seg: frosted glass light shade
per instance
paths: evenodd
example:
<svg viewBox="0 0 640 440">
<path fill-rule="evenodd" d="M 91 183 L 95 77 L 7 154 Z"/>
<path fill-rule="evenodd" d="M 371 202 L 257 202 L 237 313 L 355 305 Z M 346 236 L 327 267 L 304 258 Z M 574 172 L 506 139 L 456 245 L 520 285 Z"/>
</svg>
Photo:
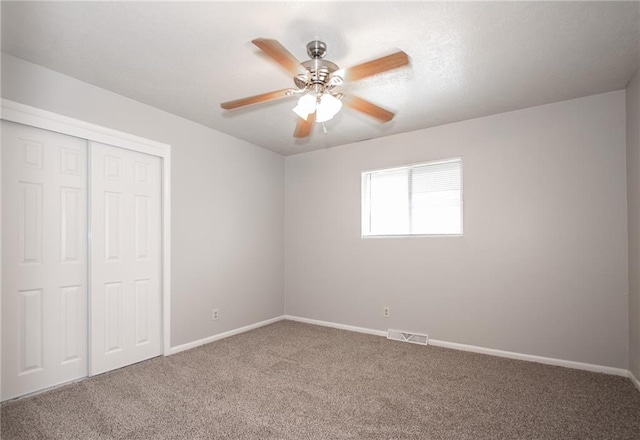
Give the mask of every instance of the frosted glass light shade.
<svg viewBox="0 0 640 440">
<path fill-rule="evenodd" d="M 301 119 L 307 120 L 308 116 L 316 110 L 316 103 L 317 97 L 312 94 L 308 93 L 299 98 L 297 106 L 292 109 Z"/>
<path fill-rule="evenodd" d="M 317 111 L 316 118 L 316 122 L 324 122 L 329 120 L 333 118 L 340 110 L 342 106 L 342 102 L 330 94 L 322 94 L 321 102 L 317 105 L 316 110 Z"/>
</svg>

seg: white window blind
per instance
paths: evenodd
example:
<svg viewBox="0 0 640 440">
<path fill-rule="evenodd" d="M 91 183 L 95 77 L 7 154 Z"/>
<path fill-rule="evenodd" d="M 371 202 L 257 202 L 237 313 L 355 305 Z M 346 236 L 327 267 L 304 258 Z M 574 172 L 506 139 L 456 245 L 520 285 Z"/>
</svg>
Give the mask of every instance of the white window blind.
<svg viewBox="0 0 640 440">
<path fill-rule="evenodd" d="M 462 233 L 462 191 L 461 158 L 421 164 L 397 168 L 363 173 L 363 199 L 362 222 L 364 236 L 387 235 L 458 235 Z"/>
</svg>

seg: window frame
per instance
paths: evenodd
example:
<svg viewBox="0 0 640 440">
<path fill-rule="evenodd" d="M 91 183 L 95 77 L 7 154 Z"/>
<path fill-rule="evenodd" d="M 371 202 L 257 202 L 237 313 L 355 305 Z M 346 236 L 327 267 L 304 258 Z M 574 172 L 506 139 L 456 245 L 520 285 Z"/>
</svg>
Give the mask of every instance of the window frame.
<svg viewBox="0 0 640 440">
<path fill-rule="evenodd" d="M 443 159 L 439 159 L 422 162 L 418 162 L 396 166 L 366 170 L 361 172 L 361 239 L 396 238 L 431 237 L 445 237 L 450 238 L 463 237 L 464 233 L 464 181 L 463 156 L 456 156 Z M 414 234 L 410 233 L 396 234 L 366 234 L 365 232 L 368 228 L 366 220 L 367 218 L 370 225 L 370 194 L 371 186 L 367 182 L 368 177 L 373 173 L 415 168 L 417 167 L 458 161 L 460 165 L 460 232 L 448 234 L 444 233 L 434 234 Z M 409 213 L 409 227 L 411 230 L 412 225 L 411 212 L 412 192 L 408 191 Z M 411 183 L 412 173 L 408 173 L 408 184 L 411 188 Z"/>
</svg>

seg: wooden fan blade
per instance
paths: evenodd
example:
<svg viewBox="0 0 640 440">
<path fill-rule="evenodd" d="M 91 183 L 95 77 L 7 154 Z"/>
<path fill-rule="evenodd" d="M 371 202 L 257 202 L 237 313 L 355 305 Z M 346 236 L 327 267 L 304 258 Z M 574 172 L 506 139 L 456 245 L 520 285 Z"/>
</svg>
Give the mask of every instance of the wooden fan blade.
<svg viewBox="0 0 640 440">
<path fill-rule="evenodd" d="M 259 38 L 252 40 L 252 43 L 259 48 L 287 70 L 293 74 L 296 75 L 308 73 L 307 69 L 283 46 L 278 41 L 271 39 Z"/>
<path fill-rule="evenodd" d="M 375 118 L 383 122 L 387 122 L 394 118 L 394 113 L 389 111 L 370 102 L 352 95 L 343 97 L 343 104 L 352 109 L 359 111 Z"/>
<path fill-rule="evenodd" d="M 299 118 L 294 132 L 294 138 L 303 138 L 309 136 L 313 127 L 316 117 L 316 111 L 308 116 L 307 120 L 301 119 L 303 118 Z"/>
<path fill-rule="evenodd" d="M 262 94 L 222 103 L 219 105 L 224 109 L 231 110 L 240 107 L 249 105 L 283 98 L 291 95 L 292 89 L 284 89 L 282 90 L 274 91 Z"/>
<path fill-rule="evenodd" d="M 390 70 L 404 66 L 409 64 L 409 58 L 407 54 L 401 50 L 392 54 L 345 69 L 341 75 L 344 81 L 355 81 Z"/>
</svg>

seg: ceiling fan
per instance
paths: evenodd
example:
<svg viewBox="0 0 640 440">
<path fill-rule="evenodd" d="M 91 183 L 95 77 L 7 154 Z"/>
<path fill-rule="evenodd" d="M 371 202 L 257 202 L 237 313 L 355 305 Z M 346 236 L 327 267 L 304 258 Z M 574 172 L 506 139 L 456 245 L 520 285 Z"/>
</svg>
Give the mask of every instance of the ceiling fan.
<svg viewBox="0 0 640 440">
<path fill-rule="evenodd" d="M 349 68 L 341 69 L 334 63 L 323 59 L 326 54 L 326 43 L 316 40 L 307 43 L 307 53 L 311 59 L 301 63 L 283 46 L 278 41 L 271 39 L 259 38 L 251 41 L 259 48 L 293 75 L 296 88 L 289 88 L 222 103 L 221 108 L 228 110 L 292 96 L 300 96 L 297 106 L 292 110 L 299 116 L 293 137 L 300 138 L 308 137 L 315 122 L 325 122 L 332 118 L 344 106 L 368 115 L 382 122 L 388 122 L 394 117 L 394 113 L 358 97 L 338 92 L 334 89 L 344 83 L 355 81 L 409 64 L 409 57 L 405 52 L 399 51 Z"/>
</svg>

